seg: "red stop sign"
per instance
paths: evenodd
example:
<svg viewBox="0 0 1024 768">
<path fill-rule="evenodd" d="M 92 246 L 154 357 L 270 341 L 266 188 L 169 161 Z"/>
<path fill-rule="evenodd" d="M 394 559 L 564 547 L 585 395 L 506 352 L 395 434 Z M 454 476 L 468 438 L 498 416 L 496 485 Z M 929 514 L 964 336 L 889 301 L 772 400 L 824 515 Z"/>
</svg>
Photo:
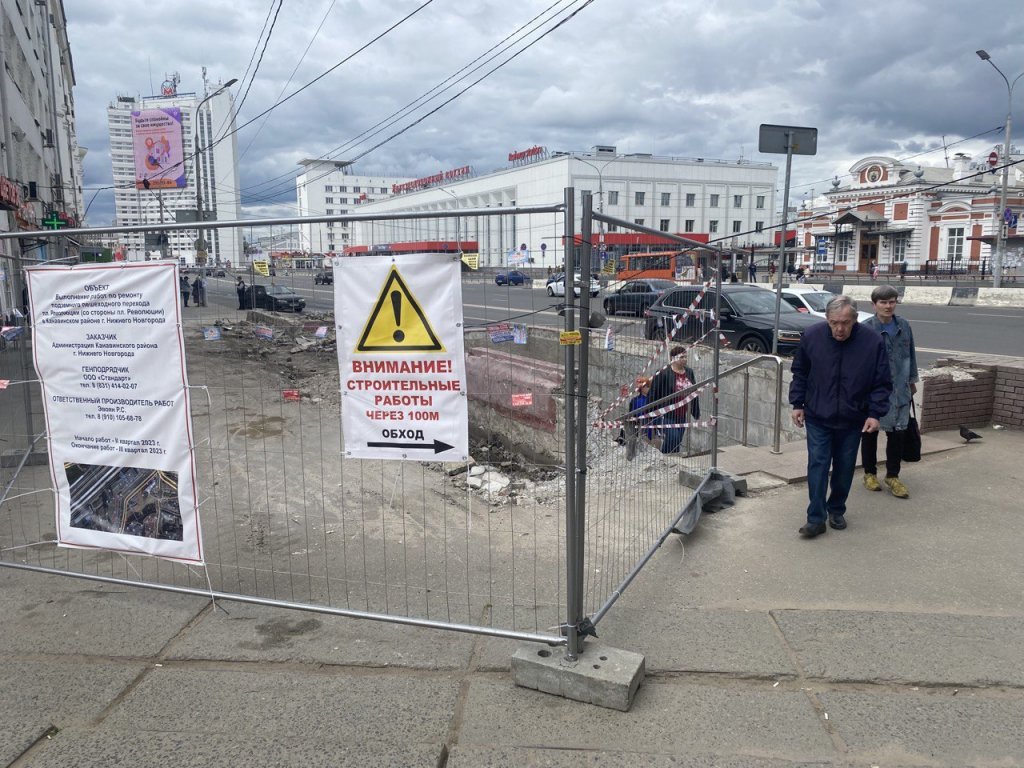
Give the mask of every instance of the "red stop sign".
<svg viewBox="0 0 1024 768">
<path fill-rule="evenodd" d="M 990 167 L 994 167 L 998 164 L 999 160 L 999 155 L 996 151 L 992 151 L 988 157 L 988 163 Z"/>
</svg>

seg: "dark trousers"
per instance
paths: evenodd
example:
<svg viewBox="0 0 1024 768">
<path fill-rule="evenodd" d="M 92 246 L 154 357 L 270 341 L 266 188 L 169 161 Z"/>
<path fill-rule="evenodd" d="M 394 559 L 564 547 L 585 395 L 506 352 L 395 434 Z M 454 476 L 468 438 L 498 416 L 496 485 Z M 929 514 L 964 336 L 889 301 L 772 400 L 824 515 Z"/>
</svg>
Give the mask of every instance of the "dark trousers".
<svg viewBox="0 0 1024 768">
<path fill-rule="evenodd" d="M 898 477 L 900 472 L 903 449 L 904 431 L 886 431 L 886 477 Z M 864 472 L 868 474 L 877 474 L 877 460 L 878 432 L 863 434 L 861 441 L 861 458 Z"/>
<path fill-rule="evenodd" d="M 858 446 L 860 441 L 860 427 L 838 429 L 807 421 L 805 425 L 808 450 L 808 484 L 809 504 L 807 512 L 807 520 L 810 525 L 824 523 L 828 516 L 845 515 L 846 503 L 853 479 Z"/>
</svg>

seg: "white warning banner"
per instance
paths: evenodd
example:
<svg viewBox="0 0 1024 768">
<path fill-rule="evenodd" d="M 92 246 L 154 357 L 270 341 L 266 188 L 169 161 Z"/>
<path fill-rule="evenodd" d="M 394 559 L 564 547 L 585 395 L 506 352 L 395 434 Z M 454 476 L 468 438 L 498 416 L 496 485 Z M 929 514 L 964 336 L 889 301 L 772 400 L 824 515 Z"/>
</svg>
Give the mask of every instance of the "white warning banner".
<svg viewBox="0 0 1024 768">
<path fill-rule="evenodd" d="M 197 505 L 190 411 L 181 327 L 177 265 L 166 261 L 118 265 L 39 266 L 27 269 L 34 339 L 33 358 L 42 386 L 51 472 L 56 493 L 58 544 L 65 546 L 147 554 L 182 561 L 202 563 L 201 533 Z"/>
<path fill-rule="evenodd" d="M 335 308 L 342 401 L 342 423 L 346 456 L 421 461 L 465 461 L 468 456 L 468 413 L 464 353 L 460 258 L 453 254 L 416 254 L 399 256 L 381 255 L 335 258 Z"/>
</svg>

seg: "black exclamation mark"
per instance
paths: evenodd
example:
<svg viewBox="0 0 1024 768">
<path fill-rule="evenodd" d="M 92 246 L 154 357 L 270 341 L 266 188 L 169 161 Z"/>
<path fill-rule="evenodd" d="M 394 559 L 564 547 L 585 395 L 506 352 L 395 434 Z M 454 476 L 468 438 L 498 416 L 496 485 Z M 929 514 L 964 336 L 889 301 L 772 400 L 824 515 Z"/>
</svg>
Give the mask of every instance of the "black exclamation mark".
<svg viewBox="0 0 1024 768">
<path fill-rule="evenodd" d="M 401 326 L 401 291 L 393 290 L 390 295 L 396 326 Z M 405 337 L 404 333 L 399 327 L 393 334 L 393 339 L 399 343 L 403 341 Z"/>
</svg>

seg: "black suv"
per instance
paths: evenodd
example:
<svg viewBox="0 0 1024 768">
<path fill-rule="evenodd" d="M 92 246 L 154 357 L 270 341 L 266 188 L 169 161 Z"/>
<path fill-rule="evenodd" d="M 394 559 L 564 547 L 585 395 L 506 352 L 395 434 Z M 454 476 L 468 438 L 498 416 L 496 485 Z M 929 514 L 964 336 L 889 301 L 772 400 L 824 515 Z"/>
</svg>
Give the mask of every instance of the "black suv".
<svg viewBox="0 0 1024 768">
<path fill-rule="evenodd" d="M 290 311 L 301 313 L 306 305 L 305 299 L 298 295 L 292 288 L 282 285 L 275 285 L 267 286 L 259 284 L 247 285 L 243 309 L 267 309 L 273 311 Z"/>
<path fill-rule="evenodd" d="M 314 283 L 318 285 L 333 285 L 333 270 L 321 270 L 316 273 L 314 277 Z"/>
<path fill-rule="evenodd" d="M 721 312 L 721 331 L 733 348 L 758 353 L 770 352 L 772 346 L 775 312 L 775 292 L 752 285 L 730 285 L 722 285 Z M 702 287 L 698 284 L 678 287 L 662 295 L 646 313 L 645 334 L 648 339 L 665 338 L 666 328 L 672 328 L 672 317 L 691 306 Z M 778 352 L 782 354 L 792 354 L 798 346 L 804 330 L 811 326 L 826 321 L 822 318 L 798 312 L 783 300 L 779 309 L 779 327 Z M 709 325 L 698 317 L 688 316 L 673 338 L 683 341 L 691 341 L 699 337 Z M 698 305 L 699 309 L 710 310 L 715 308 L 716 290 L 708 289 Z"/>
</svg>

